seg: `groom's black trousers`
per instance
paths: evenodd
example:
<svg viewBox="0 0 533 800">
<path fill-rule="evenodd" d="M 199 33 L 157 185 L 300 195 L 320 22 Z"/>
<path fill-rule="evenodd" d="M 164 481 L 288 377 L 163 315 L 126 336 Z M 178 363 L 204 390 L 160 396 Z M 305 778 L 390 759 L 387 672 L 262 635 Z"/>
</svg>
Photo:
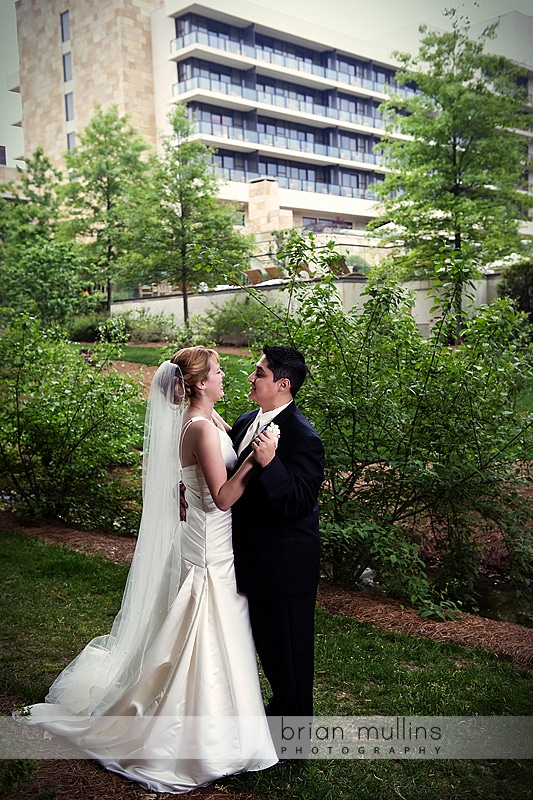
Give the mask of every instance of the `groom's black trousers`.
<svg viewBox="0 0 533 800">
<path fill-rule="evenodd" d="M 271 686 L 272 696 L 265 712 L 270 716 L 313 716 L 314 638 L 314 614 L 316 599 L 316 588 L 308 592 L 291 595 L 248 595 L 251 626 L 256 648 L 264 673 Z"/>
</svg>

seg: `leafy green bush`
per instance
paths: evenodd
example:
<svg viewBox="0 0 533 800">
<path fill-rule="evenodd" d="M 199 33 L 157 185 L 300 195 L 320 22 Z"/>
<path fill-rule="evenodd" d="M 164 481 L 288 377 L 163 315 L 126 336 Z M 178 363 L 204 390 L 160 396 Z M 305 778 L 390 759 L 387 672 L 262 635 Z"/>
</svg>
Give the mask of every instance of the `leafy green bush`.
<svg viewBox="0 0 533 800">
<path fill-rule="evenodd" d="M 185 342 L 200 343 L 213 342 L 213 337 L 210 325 L 204 317 L 195 316 L 190 319 L 188 328 L 177 324 L 172 316 L 161 314 L 153 314 L 143 309 L 129 311 L 122 314 L 114 314 L 110 317 L 106 314 L 99 314 L 81 315 L 71 320 L 66 327 L 70 340 L 78 342 L 115 341 L 115 332 L 120 330 L 122 340 L 140 344 L 153 343 L 177 343 L 179 347 Z"/>
<path fill-rule="evenodd" d="M 98 332 L 99 328 L 106 319 L 106 315 L 102 313 L 91 313 L 93 314 L 80 315 L 73 318 L 67 323 L 66 330 L 71 341 L 76 342 L 92 343 L 96 341 L 98 337 Z"/>
<path fill-rule="evenodd" d="M 217 405 L 217 409 L 231 425 L 242 413 L 256 407 L 248 397 L 250 385 L 247 379 L 253 370 L 256 359 L 252 357 L 229 355 L 221 355 L 221 366 L 225 374 L 224 383 L 224 397 Z"/>
<path fill-rule="evenodd" d="M 86 284 L 80 276 L 80 261 L 78 248 L 72 243 L 53 240 L 22 244 L 16 250 L 16 255 L 11 252 L 11 257 L 4 257 L 0 274 L 0 298 L 14 310 L 30 312 L 39 317 L 44 325 L 64 324 L 77 314 L 90 313 L 97 304 L 97 297 L 86 292 Z"/>
<path fill-rule="evenodd" d="M 132 382 L 107 367 L 117 351 L 113 345 L 96 345 L 87 359 L 73 351 L 65 337 L 53 331 L 42 331 L 37 321 L 25 314 L 12 319 L 5 327 L 0 342 L 0 380 L 2 399 L 0 410 L 0 483 L 4 505 L 30 518 L 53 517 L 88 526 L 131 530 L 137 527 L 140 496 L 138 481 L 130 469 L 128 481 L 121 478 L 122 466 L 136 466 L 143 437 L 136 412 L 138 393 Z"/>
<path fill-rule="evenodd" d="M 529 262 L 524 262 L 511 265 L 504 270 L 501 281 L 498 285 L 498 294 L 504 297 L 506 296 L 514 299 L 521 310 L 528 314 L 529 320 L 533 326 L 533 263 Z M 533 337 L 533 327 L 532 328 L 532 339 Z"/>
<path fill-rule="evenodd" d="M 123 320 L 129 335 L 128 340 L 134 343 L 140 343 L 163 342 L 172 341 L 179 337 L 179 327 L 175 322 L 173 317 L 162 314 L 154 314 L 149 312 L 144 309 L 140 309 L 135 311 L 130 311 L 123 314 L 117 314 L 113 317 Z"/>
<path fill-rule="evenodd" d="M 25 759 L 16 759 L 18 760 L 4 758 L 0 763 L 0 796 L 5 797 L 12 796 L 15 791 L 37 770 L 40 764 L 39 760 Z"/>
<path fill-rule="evenodd" d="M 212 336 L 217 345 L 224 345 L 242 347 L 256 347 L 265 343 L 268 339 L 272 342 L 283 327 L 280 321 L 286 313 L 281 303 L 266 303 L 258 292 L 247 294 L 243 297 L 235 296 L 223 305 L 207 310 L 206 315 L 212 331 Z"/>
<path fill-rule="evenodd" d="M 501 531 L 511 559 L 511 577 L 528 582 L 531 568 L 533 511 L 520 493 L 521 485 L 532 479 L 533 415 L 517 412 L 516 402 L 532 372 L 532 362 L 523 344 L 529 328 L 507 300 L 479 310 L 464 326 L 464 345 L 452 348 L 444 345 L 441 335 L 448 328 L 445 316 L 430 340 L 421 336 L 412 315 L 410 298 L 397 286 L 385 283 L 367 287 L 365 306 L 345 311 L 334 284 L 334 250 L 316 250 L 312 239 L 293 242 L 286 264 L 308 263 L 322 277 L 319 282 L 294 280 L 291 290 L 299 303 L 296 313 L 287 319 L 287 333 L 277 343 L 292 343 L 305 353 L 311 374 L 297 400 L 325 441 L 326 476 L 321 499 L 324 568 L 334 577 L 355 581 L 368 566 L 376 572 L 379 583 L 406 596 L 427 613 L 443 615 L 457 603 L 473 601 L 480 554 L 474 533 L 486 525 Z"/>
</svg>

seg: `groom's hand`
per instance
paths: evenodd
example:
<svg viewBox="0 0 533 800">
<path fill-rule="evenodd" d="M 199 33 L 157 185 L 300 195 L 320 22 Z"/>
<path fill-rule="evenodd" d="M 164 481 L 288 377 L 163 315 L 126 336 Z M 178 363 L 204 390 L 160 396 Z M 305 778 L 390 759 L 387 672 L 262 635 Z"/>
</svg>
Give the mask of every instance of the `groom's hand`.
<svg viewBox="0 0 533 800">
<path fill-rule="evenodd" d="M 180 517 L 180 521 L 185 522 L 186 520 L 188 504 L 185 498 L 185 494 L 186 488 L 184 484 L 180 482 L 179 487 L 180 500 L 179 503 Z"/>
<path fill-rule="evenodd" d="M 252 450 L 254 459 L 258 465 L 264 468 L 270 464 L 274 457 L 278 442 L 278 436 L 267 431 L 259 433 L 252 442 Z"/>
</svg>

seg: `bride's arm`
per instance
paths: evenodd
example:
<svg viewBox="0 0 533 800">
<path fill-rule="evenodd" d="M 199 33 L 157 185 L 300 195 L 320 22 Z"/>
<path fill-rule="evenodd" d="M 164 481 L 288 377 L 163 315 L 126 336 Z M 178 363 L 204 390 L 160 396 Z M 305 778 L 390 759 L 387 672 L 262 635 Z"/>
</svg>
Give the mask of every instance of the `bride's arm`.
<svg viewBox="0 0 533 800">
<path fill-rule="evenodd" d="M 220 510 L 226 511 L 240 498 L 248 482 L 254 467 L 254 461 L 253 456 L 248 456 L 228 481 L 227 472 L 220 446 L 220 435 L 216 428 L 210 424 L 195 425 L 194 440 L 191 444 L 193 452 L 201 469 L 214 502 Z"/>
</svg>

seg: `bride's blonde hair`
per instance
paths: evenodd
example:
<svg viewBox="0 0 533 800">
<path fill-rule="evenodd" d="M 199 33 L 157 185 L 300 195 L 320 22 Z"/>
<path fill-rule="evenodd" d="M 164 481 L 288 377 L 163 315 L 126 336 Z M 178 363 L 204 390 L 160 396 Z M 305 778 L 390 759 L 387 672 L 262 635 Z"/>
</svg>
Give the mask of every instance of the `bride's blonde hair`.
<svg viewBox="0 0 533 800">
<path fill-rule="evenodd" d="M 196 346 L 183 348 L 176 353 L 171 359 L 171 363 L 178 365 L 181 371 L 183 386 L 181 387 L 176 386 L 176 394 L 184 395 L 185 402 L 189 402 L 196 392 L 195 386 L 197 382 L 206 380 L 210 369 L 210 360 L 214 357 L 217 363 L 220 363 L 218 353 L 213 349 L 198 345 Z"/>
</svg>

